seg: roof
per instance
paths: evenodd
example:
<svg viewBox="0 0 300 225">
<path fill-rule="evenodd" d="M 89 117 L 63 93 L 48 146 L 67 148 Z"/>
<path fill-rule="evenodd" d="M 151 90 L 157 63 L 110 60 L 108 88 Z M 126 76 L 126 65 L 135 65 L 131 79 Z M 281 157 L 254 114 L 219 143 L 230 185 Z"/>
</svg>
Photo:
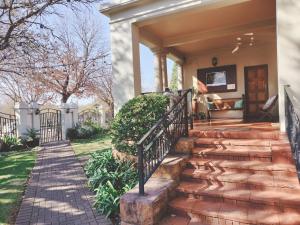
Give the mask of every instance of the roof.
<svg viewBox="0 0 300 225">
<path fill-rule="evenodd" d="M 147 2 L 154 1 L 152 0 L 113 0 L 113 2 L 111 3 L 105 3 L 101 5 L 100 12 L 109 17 L 111 15 L 115 13 L 121 12 L 126 10 L 143 4 Z M 117 3 L 118 2 L 120 3 Z"/>
</svg>

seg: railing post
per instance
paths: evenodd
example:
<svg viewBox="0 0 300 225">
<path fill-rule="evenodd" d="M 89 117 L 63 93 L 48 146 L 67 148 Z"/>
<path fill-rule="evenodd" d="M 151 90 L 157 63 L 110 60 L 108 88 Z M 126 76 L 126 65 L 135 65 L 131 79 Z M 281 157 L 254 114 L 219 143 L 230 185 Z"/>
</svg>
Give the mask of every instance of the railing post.
<svg viewBox="0 0 300 225">
<path fill-rule="evenodd" d="M 191 125 L 191 129 L 193 129 L 193 111 L 192 107 L 193 95 L 193 91 L 194 90 L 190 89 L 191 102 L 190 103 L 190 115 Z"/>
<path fill-rule="evenodd" d="M 187 94 L 188 94 L 187 92 L 184 98 L 185 104 L 184 103 L 185 107 L 184 109 L 185 123 L 185 136 L 188 136 L 188 127 L 189 123 L 188 114 L 188 98 Z"/>
<path fill-rule="evenodd" d="M 143 150 L 141 145 L 137 145 L 138 155 L 138 168 L 139 184 L 139 193 L 140 195 L 144 195 L 145 194 L 144 189 L 144 163 Z"/>
</svg>

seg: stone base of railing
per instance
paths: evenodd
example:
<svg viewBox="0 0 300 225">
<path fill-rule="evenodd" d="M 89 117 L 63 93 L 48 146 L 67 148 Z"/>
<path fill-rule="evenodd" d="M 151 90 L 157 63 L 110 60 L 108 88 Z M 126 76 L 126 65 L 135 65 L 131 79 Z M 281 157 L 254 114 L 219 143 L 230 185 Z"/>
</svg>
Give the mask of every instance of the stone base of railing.
<svg viewBox="0 0 300 225">
<path fill-rule="evenodd" d="M 138 186 L 128 192 L 121 197 L 120 203 L 120 207 L 121 225 L 150 225 L 157 224 L 166 212 L 167 204 L 170 199 L 174 197 L 174 191 L 177 186 L 179 182 L 179 176 L 186 163 L 187 156 L 180 154 L 182 155 L 168 155 L 156 171 L 148 181 L 145 185 L 145 195 L 139 195 L 139 191 Z"/>
</svg>

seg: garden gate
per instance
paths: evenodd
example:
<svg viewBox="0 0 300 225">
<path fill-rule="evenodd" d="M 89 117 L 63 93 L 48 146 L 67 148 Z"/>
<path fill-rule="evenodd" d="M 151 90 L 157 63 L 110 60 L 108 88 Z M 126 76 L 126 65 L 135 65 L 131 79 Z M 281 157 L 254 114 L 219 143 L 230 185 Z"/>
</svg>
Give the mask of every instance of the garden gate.
<svg viewBox="0 0 300 225">
<path fill-rule="evenodd" d="M 40 113 L 40 144 L 44 144 L 52 142 L 56 142 L 62 140 L 62 120 L 61 111 L 56 109 L 42 109 Z"/>
<path fill-rule="evenodd" d="M 0 112 L 0 137 L 2 137 L 6 135 L 9 136 L 16 136 L 16 116 L 14 115 L 3 113 Z"/>
<path fill-rule="evenodd" d="M 82 124 L 83 123 L 87 121 L 89 121 L 99 124 L 101 124 L 101 115 L 98 109 L 98 108 L 94 109 L 87 109 L 80 112 L 79 111 L 78 118 L 78 122 Z"/>
</svg>

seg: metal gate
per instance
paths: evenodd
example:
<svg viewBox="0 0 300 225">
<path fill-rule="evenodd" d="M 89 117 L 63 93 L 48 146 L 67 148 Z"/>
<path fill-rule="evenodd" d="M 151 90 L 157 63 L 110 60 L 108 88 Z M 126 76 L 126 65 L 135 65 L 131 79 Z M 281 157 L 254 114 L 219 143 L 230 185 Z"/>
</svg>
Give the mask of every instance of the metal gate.
<svg viewBox="0 0 300 225">
<path fill-rule="evenodd" d="M 56 142 L 62 140 L 62 123 L 61 112 L 60 110 L 52 109 L 42 109 L 40 113 L 40 144 L 43 144 L 52 142 Z"/>
</svg>

